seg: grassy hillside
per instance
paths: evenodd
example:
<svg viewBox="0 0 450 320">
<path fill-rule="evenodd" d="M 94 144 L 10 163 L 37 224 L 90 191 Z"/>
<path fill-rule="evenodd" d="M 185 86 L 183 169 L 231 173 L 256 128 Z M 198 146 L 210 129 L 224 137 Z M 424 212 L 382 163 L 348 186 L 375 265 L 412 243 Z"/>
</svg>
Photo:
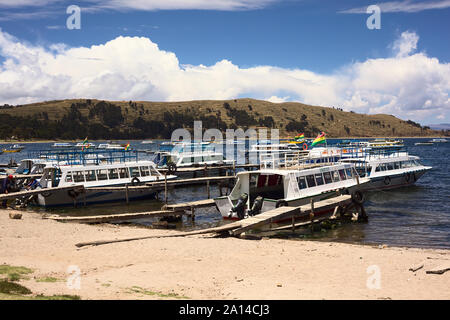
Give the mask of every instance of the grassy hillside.
<svg viewBox="0 0 450 320">
<path fill-rule="evenodd" d="M 259 127 L 278 128 L 281 136 L 289 136 L 302 131 L 308 137 L 314 137 L 321 131 L 325 131 L 328 137 L 369 137 L 436 136 L 441 132 L 431 130 L 416 123 L 399 119 L 391 115 L 380 114 L 376 115 L 368 115 L 342 111 L 337 109 L 289 102 L 278 104 L 252 99 L 192 101 L 180 102 L 115 101 L 111 102 L 91 99 L 76 99 L 74 100 L 51 101 L 18 106 L 3 106 L 0 110 L 0 138 L 4 139 L 13 136 L 23 139 L 81 139 L 88 135 L 90 139 L 113 139 L 170 138 L 172 131 L 180 127 L 191 128 L 194 120 L 203 120 L 203 128 L 217 128 L 221 130 L 228 128 L 255 128 Z"/>
</svg>

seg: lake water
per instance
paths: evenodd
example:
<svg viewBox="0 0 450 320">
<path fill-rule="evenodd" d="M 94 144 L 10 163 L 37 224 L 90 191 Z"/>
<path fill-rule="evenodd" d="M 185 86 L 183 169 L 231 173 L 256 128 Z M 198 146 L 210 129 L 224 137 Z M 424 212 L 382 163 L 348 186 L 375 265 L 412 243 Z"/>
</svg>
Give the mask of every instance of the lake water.
<svg viewBox="0 0 450 320">
<path fill-rule="evenodd" d="M 432 146 L 414 146 L 416 142 L 430 140 L 428 139 L 404 139 L 406 145 L 410 154 L 419 156 L 424 164 L 432 166 L 433 169 L 420 178 L 413 186 L 387 191 L 368 192 L 365 206 L 369 219 L 369 223 L 351 223 L 343 224 L 332 230 L 325 230 L 312 233 L 307 229 L 300 229 L 293 233 L 289 231 L 276 234 L 276 236 L 294 239 L 316 239 L 320 241 L 338 241 L 354 243 L 377 244 L 384 244 L 398 246 L 442 248 L 450 248 L 450 177 L 449 173 L 450 155 L 450 143 L 437 143 Z M 125 212 L 139 212 L 157 210 L 161 207 L 162 203 L 155 200 L 148 200 L 129 204 L 109 204 L 99 205 L 83 208 L 52 209 L 61 214 L 75 214 L 79 215 L 96 214 L 107 214 Z M 224 223 L 215 208 L 197 209 L 194 224 L 189 219 L 177 224 L 177 228 L 188 230 L 205 228 L 219 225 Z M 184 202 L 202 199 L 206 197 L 205 186 L 195 186 L 188 189 L 177 189 L 169 192 L 169 202 Z M 31 150 L 49 149 L 51 144 L 35 143 L 26 145 L 26 149 L 19 153 L 0 154 L 0 163 L 7 163 L 11 158 L 17 161 L 28 157 Z M 137 141 L 129 143 L 134 149 L 156 149 L 158 145 L 146 145 Z M 132 221 L 145 226 L 151 226 L 152 220 L 146 219 Z M 219 195 L 218 190 L 213 187 L 211 192 L 213 197 Z M 144 159 L 151 157 L 143 153 L 139 158 Z M 28 210 L 46 211 L 41 208 L 32 208 Z M 339 141 L 330 139 L 329 144 Z M 0 145 L 1 149 L 8 145 Z"/>
</svg>

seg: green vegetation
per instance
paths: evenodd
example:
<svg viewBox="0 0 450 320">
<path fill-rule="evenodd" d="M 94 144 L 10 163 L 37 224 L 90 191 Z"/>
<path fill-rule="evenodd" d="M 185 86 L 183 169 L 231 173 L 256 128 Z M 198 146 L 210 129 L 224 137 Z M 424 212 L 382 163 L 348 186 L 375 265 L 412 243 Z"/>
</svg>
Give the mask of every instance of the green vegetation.
<svg viewBox="0 0 450 320">
<path fill-rule="evenodd" d="M 20 280 L 27 279 L 24 275 L 34 273 L 32 269 L 20 266 L 0 265 L 0 300 L 80 300 L 80 297 L 75 295 L 56 295 L 48 296 L 40 295 L 33 295 L 31 290 L 16 282 Z M 55 282 L 60 280 L 50 277 L 46 277 L 35 281 L 40 282 Z"/>
<path fill-rule="evenodd" d="M 134 287 L 128 288 L 130 294 L 131 293 L 135 293 L 152 296 L 155 296 L 163 298 L 167 298 L 184 299 L 189 299 L 188 297 L 177 295 L 179 294 L 172 293 L 164 294 L 160 292 L 155 292 L 147 290 L 143 288 L 136 286 L 132 286 Z"/>
<path fill-rule="evenodd" d="M 0 265 L 0 275 L 2 275 L 3 280 L 10 281 L 18 281 L 21 279 L 25 279 L 27 278 L 23 275 L 29 274 L 33 272 L 33 270 L 25 267 L 18 267 L 6 265 Z"/>
<path fill-rule="evenodd" d="M 36 282 L 47 282 L 52 283 L 60 281 L 62 281 L 62 280 L 52 277 L 43 277 L 45 278 L 36 279 Z"/>
</svg>

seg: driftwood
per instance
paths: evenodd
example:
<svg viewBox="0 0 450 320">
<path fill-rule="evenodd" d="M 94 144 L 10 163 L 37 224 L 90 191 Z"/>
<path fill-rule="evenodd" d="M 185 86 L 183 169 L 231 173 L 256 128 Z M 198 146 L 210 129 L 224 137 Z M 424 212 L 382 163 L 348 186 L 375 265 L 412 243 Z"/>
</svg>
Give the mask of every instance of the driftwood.
<svg viewBox="0 0 450 320">
<path fill-rule="evenodd" d="M 423 268 L 424 266 L 425 261 L 424 263 L 424 261 L 420 263 L 413 266 L 408 270 L 414 272 L 415 272 Z"/>
<path fill-rule="evenodd" d="M 88 242 L 74 244 L 78 247 L 91 246 L 96 246 L 106 244 L 116 243 L 121 242 L 125 242 L 138 240 L 142 240 L 156 238 L 161 238 L 182 237 L 187 236 L 204 234 L 213 233 L 219 233 L 227 231 L 236 228 L 236 225 L 232 224 L 223 226 L 195 231 L 183 232 L 167 235 L 156 235 L 140 237 L 120 239 L 111 240 L 107 240 Z"/>
<path fill-rule="evenodd" d="M 442 265 L 426 271 L 427 274 L 441 274 L 445 273 L 445 272 L 450 270 L 450 263 L 445 263 L 447 264 Z"/>
</svg>

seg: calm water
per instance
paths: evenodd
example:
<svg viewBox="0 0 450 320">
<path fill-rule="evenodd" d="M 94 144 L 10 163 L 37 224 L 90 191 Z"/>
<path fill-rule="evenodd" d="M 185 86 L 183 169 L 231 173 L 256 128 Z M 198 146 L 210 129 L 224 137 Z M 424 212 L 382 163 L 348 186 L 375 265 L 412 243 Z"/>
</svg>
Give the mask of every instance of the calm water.
<svg viewBox="0 0 450 320">
<path fill-rule="evenodd" d="M 369 193 L 365 205 L 366 210 L 369 216 L 369 222 L 364 224 L 344 224 L 332 230 L 310 234 L 309 229 L 301 229 L 293 233 L 289 231 L 276 235 L 293 239 L 305 239 L 330 240 L 355 243 L 384 244 L 402 246 L 444 248 L 450 248 L 450 180 L 449 169 L 450 143 L 441 143 L 430 146 L 415 146 L 414 142 L 430 140 L 428 139 L 404 139 L 406 145 L 410 154 L 419 156 L 424 164 L 430 165 L 434 168 L 424 175 L 414 186 L 388 191 L 381 191 Z M 138 212 L 158 210 L 163 203 L 153 200 L 129 204 L 100 205 L 84 208 L 53 209 L 58 213 L 83 215 L 90 214 L 107 214 L 123 212 Z M 177 225 L 178 228 L 188 230 L 215 226 L 224 223 L 215 208 L 197 209 L 195 223 L 185 220 Z M 181 202 L 204 199 L 206 194 L 204 185 L 185 189 L 178 189 L 169 192 L 169 202 Z M 29 151 L 49 148 L 50 144 L 26 144 L 26 148 L 21 153 L 0 155 L 0 163 L 6 163 L 12 158 L 17 161 L 28 156 Z M 130 142 L 131 146 L 137 149 L 156 149 L 156 145 L 143 145 L 138 142 Z M 152 220 L 143 219 L 133 221 L 146 226 L 151 226 Z M 218 190 L 213 188 L 211 196 L 218 196 Z M 139 159 L 151 158 L 149 155 L 142 154 Z M 45 211 L 42 209 L 32 208 L 31 210 Z"/>
</svg>

